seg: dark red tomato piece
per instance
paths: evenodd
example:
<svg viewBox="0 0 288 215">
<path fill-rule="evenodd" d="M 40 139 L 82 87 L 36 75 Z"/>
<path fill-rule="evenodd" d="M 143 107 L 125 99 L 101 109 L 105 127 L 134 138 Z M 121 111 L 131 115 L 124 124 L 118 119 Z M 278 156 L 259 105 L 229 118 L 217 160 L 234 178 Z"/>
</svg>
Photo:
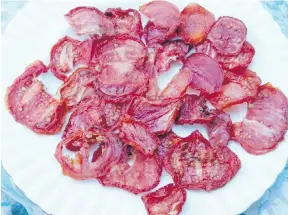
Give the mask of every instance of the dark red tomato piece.
<svg viewBox="0 0 288 215">
<path fill-rule="evenodd" d="M 103 128 L 107 130 L 115 130 L 120 122 L 125 113 L 127 108 L 127 104 L 118 104 L 109 102 L 102 98 L 100 100 L 91 98 L 93 99 L 86 100 L 77 107 L 70 117 L 63 134 L 63 138 L 71 137 L 74 133 L 81 132 L 85 135 L 89 135 L 89 130 L 93 127 L 99 128 Z"/>
<path fill-rule="evenodd" d="M 190 86 L 203 92 L 203 93 L 210 94 L 220 91 L 221 89 L 224 78 L 224 73 L 222 69 L 219 64 L 215 60 L 208 56 L 204 54 L 200 53 L 196 53 L 191 55 L 186 59 L 186 60 L 184 64 L 184 68 L 189 70 L 190 72 Z"/>
<path fill-rule="evenodd" d="M 179 116 L 177 120 L 176 121 L 177 124 L 186 124 L 203 123 L 207 123 L 214 119 L 216 115 L 217 114 L 215 110 L 211 110 L 207 107 L 206 103 L 206 99 L 204 97 L 195 95 L 186 95 L 183 99 L 183 103 L 179 112 Z"/>
<path fill-rule="evenodd" d="M 180 137 L 172 131 L 170 131 L 170 132 L 162 136 L 160 136 L 160 144 L 158 148 L 158 154 L 162 161 L 167 154 L 173 146 L 174 145 L 179 143 L 183 138 Z"/>
<path fill-rule="evenodd" d="M 63 133 L 62 139 L 69 138 L 67 137 L 71 137 L 76 133 L 82 132 L 84 135 L 88 135 L 88 130 L 92 127 L 104 127 L 105 125 L 105 120 L 103 117 L 101 112 L 99 100 L 95 100 L 91 99 L 90 100 L 85 102 L 85 104 L 83 104 L 79 105 L 71 115 Z"/>
<path fill-rule="evenodd" d="M 106 175 L 97 179 L 104 186 L 117 187 L 128 191 L 132 193 L 137 194 L 148 191 L 154 188 L 159 184 L 162 170 L 161 164 L 160 166 L 157 159 L 155 156 L 146 156 L 140 152 L 136 150 L 131 149 L 127 151 L 127 147 L 124 148 L 121 161 L 116 165 L 114 165 L 110 172 Z M 128 162 L 133 158 L 134 162 L 131 166 Z"/>
<path fill-rule="evenodd" d="M 147 91 L 145 95 L 145 97 L 149 99 L 150 100 L 154 100 L 158 98 L 160 93 L 160 89 L 158 85 L 157 80 L 155 69 L 156 52 L 149 52 L 148 54 L 148 58 L 146 62 L 145 67 L 146 74 L 148 77 L 149 78 L 147 86 Z"/>
<path fill-rule="evenodd" d="M 101 11 L 98 9 L 94 7 L 86 7 L 80 6 L 82 7 L 77 7 L 69 11 L 65 16 L 65 17 L 67 21 L 71 26 L 77 35 L 83 35 L 96 36 L 100 37 L 104 35 L 114 35 L 115 33 L 115 23 L 113 19 L 107 16 Z"/>
<path fill-rule="evenodd" d="M 158 74 L 161 74 L 169 70 L 172 62 L 177 61 L 181 63 L 183 62 L 187 53 L 189 49 L 189 45 L 185 44 L 183 41 L 177 40 L 179 41 L 170 41 L 164 43 L 164 44 L 156 46 L 156 53 L 155 68 Z"/>
<path fill-rule="evenodd" d="M 260 86 L 259 90 L 256 96 L 250 104 L 249 102 L 247 115 L 242 122 L 234 124 L 234 139 L 240 143 L 246 151 L 252 154 L 263 154 L 269 152 L 275 148 L 279 142 L 283 140 L 285 134 L 288 128 L 288 104 L 287 97 L 278 89 L 274 87 L 268 82 L 267 84 Z"/>
<path fill-rule="evenodd" d="M 149 127 L 151 131 L 158 135 L 164 134 L 170 131 L 171 127 L 174 122 L 180 107 L 180 101 L 176 100 L 171 100 L 167 101 L 163 100 L 154 101 L 150 101 L 143 97 L 137 97 L 132 103 L 127 113 L 130 115 L 133 120 L 141 122 L 145 124 Z"/>
<path fill-rule="evenodd" d="M 182 208 L 186 200 L 186 194 L 187 196 L 185 189 L 173 184 L 169 184 L 163 187 L 162 187 L 155 191 L 147 194 L 141 197 L 141 198 L 145 205 L 148 215 L 153 215 L 168 214 L 179 215 L 182 210 Z"/>
<path fill-rule="evenodd" d="M 88 40 L 82 42 L 71 38 L 67 36 L 65 36 L 65 37 L 59 40 L 58 41 L 52 48 L 50 55 L 50 67 L 54 75 L 59 79 L 64 81 L 68 78 L 66 74 L 67 73 L 73 70 L 74 66 L 78 64 L 81 64 L 88 65 L 90 57 L 91 47 L 92 41 Z"/>
<path fill-rule="evenodd" d="M 66 138 L 59 143 L 56 150 L 55 157 L 62 167 L 63 174 L 73 178 L 77 180 L 82 180 L 86 179 L 99 177 L 107 174 L 110 170 L 113 167 L 118 163 L 121 157 L 122 149 L 122 143 L 116 134 L 110 133 L 106 131 L 95 130 L 91 130 L 90 136 L 88 137 L 78 133 L 71 137 Z M 63 149 L 65 148 L 72 151 L 76 151 L 74 159 L 64 154 Z M 89 149 L 96 144 L 99 146 L 93 153 L 92 155 L 89 155 Z M 71 149 L 71 144 L 75 147 Z"/>
<path fill-rule="evenodd" d="M 191 81 L 191 72 L 190 70 L 186 68 L 182 68 L 173 78 L 163 91 L 161 93 L 159 98 L 164 99 L 181 99 L 181 98 L 186 92 L 187 88 L 188 88 Z"/>
<path fill-rule="evenodd" d="M 197 45 L 195 49 L 197 53 L 203 53 L 207 55 L 208 55 L 214 59 L 220 64 L 222 68 L 236 73 L 241 73 L 245 72 L 245 71 L 252 61 L 255 53 L 255 49 L 254 48 L 249 42 L 245 41 L 241 50 L 237 55 L 233 56 L 227 56 L 218 54 L 216 50 L 211 44 L 208 40 L 207 40 L 202 43 L 203 44 Z"/>
<path fill-rule="evenodd" d="M 35 61 L 34 63 L 30 64 L 20 76 L 15 80 L 11 86 L 7 88 L 6 97 L 6 104 L 7 108 L 16 121 L 24 125 L 32 130 L 37 133 L 42 134 L 54 134 L 59 132 L 64 124 L 64 120 L 67 110 L 65 102 L 54 99 L 53 97 L 46 92 L 43 85 L 37 78 L 41 73 L 46 73 L 48 70 L 42 61 Z"/>
<path fill-rule="evenodd" d="M 215 22 L 215 18 L 213 14 L 198 4 L 196 3 L 191 3 L 182 10 L 181 14 L 180 25 L 178 29 L 178 34 L 186 43 L 195 45 L 199 43 L 204 40 L 211 27 L 214 23 Z"/>
<path fill-rule="evenodd" d="M 128 145 L 132 146 L 132 147 L 146 155 L 153 155 L 155 151 L 160 143 L 159 138 L 153 133 L 150 130 L 145 124 L 138 122 L 125 119 L 122 123 L 120 127 L 120 131 L 119 135 L 120 139 Z"/>
<path fill-rule="evenodd" d="M 122 35 L 118 36 L 112 37 L 104 41 L 102 45 L 93 51 L 92 61 L 98 62 L 95 67 L 99 74 L 98 75 L 97 90 L 107 99 L 116 102 L 120 102 L 124 98 L 136 94 L 136 95 L 141 94 L 147 90 L 146 86 L 148 79 L 144 71 L 145 69 L 145 63 L 147 59 L 147 49 L 141 41 L 126 35 Z"/>
<path fill-rule="evenodd" d="M 154 45 L 158 43 L 161 43 L 171 38 L 176 35 L 176 31 L 180 23 L 180 12 L 178 8 L 170 2 L 164 1 L 152 1 L 139 7 L 140 12 L 144 14 L 149 20 L 144 29 L 144 35 L 147 45 Z"/>
<path fill-rule="evenodd" d="M 143 31 L 140 13 L 137 10 L 133 9 L 122 10 L 121 8 L 109 8 L 105 11 L 105 15 L 112 18 L 115 23 L 115 34 L 129 34 L 130 36 L 134 36 L 138 38 L 142 36 Z"/>
<path fill-rule="evenodd" d="M 97 80 L 97 75 L 95 71 L 93 69 L 89 68 L 79 68 L 68 78 L 60 88 L 59 91 L 61 98 L 61 100 L 65 101 L 69 109 L 75 108 L 82 100 L 93 98 L 93 100 L 100 100 L 98 95 L 96 94 L 96 90 L 93 85 L 93 82 Z"/>
<path fill-rule="evenodd" d="M 215 108 L 219 109 L 223 109 L 231 106 L 237 104 L 250 101 L 257 93 L 259 87 L 261 83 L 261 79 L 253 72 L 249 70 L 248 70 L 241 74 L 237 74 L 230 72 L 226 71 L 223 86 L 220 92 L 208 96 L 209 100 L 213 105 Z"/>
<path fill-rule="evenodd" d="M 233 56 L 238 54 L 241 50 L 246 39 L 247 29 L 244 23 L 240 20 L 232 17 L 225 16 L 221 17 L 220 17 L 212 27 L 209 32 L 207 36 L 207 39 L 211 42 L 212 46 L 216 49 L 219 54 L 227 56 Z"/>
<path fill-rule="evenodd" d="M 221 146 L 226 146 L 231 138 L 232 130 L 232 123 L 231 119 L 229 115 L 221 111 L 216 115 L 216 117 L 207 124 L 207 128 L 209 137 L 209 140 L 211 144 L 214 148 Z"/>
<path fill-rule="evenodd" d="M 210 145 L 209 141 L 204 138 L 198 130 L 197 130 L 178 144 L 175 144 L 164 159 L 165 169 L 172 176 L 174 183 L 184 188 L 195 190 L 201 189 L 209 191 L 215 189 L 222 187 L 230 181 L 236 174 L 240 168 L 241 163 L 238 157 L 226 146 L 214 148 Z"/>
</svg>

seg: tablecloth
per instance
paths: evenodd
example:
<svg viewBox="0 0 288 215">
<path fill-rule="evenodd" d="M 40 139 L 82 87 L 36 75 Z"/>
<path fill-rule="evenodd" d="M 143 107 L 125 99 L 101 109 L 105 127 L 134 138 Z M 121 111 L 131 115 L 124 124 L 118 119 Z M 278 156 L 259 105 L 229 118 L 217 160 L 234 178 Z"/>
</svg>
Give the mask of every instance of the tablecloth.
<svg viewBox="0 0 288 215">
<path fill-rule="evenodd" d="M 244 212 L 240 215 L 288 215 L 288 161 L 282 173 L 278 177 L 274 185 L 265 192 L 261 199 L 260 199 L 254 203 Z M 2 175 L 1 182 L 1 187 L 2 197 L 1 201 L 2 215 L 45 215 L 46 213 L 42 211 L 39 207 L 29 200 L 15 185 L 10 177 L 1 165 L 1 171 Z M 261 2 L 264 8 L 269 11 L 273 18 L 280 26 L 284 35 L 288 38 L 288 1 L 277 1 L 263 1 Z M 10 0 L 6 1 L 1 1 L 1 25 L 2 33 L 5 32 L 6 27 L 20 9 L 24 7 L 27 1 L 15 0 Z"/>
</svg>

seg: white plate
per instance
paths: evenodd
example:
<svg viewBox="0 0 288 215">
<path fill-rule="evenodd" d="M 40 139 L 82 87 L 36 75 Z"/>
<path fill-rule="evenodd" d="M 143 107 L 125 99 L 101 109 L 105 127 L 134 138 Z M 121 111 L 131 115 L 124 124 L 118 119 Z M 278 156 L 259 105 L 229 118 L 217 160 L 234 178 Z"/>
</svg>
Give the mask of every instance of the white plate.
<svg viewBox="0 0 288 215">
<path fill-rule="evenodd" d="M 16 123 L 6 110 L 2 108 L 2 134 L 3 165 L 14 180 L 17 186 L 33 201 L 49 214 L 62 215 L 96 214 L 101 215 L 142 215 L 146 213 L 140 197 L 116 188 L 104 188 L 99 185 L 96 180 L 82 181 L 76 181 L 62 175 L 60 166 L 53 157 L 56 144 L 60 141 L 60 135 L 50 136 L 37 135 L 21 125 Z M 93 5 L 104 11 L 107 7 L 137 8 L 146 1 L 140 0 L 110 0 L 100 1 L 93 2 L 43 2 L 35 1 L 28 3 L 25 9 L 21 10 L 9 25 L 2 39 L 2 107 L 4 106 L 3 100 L 6 87 L 11 84 L 14 79 L 23 72 L 25 67 L 36 59 L 41 59 L 48 63 L 50 49 L 57 40 L 66 34 L 76 37 L 71 31 L 63 16 L 68 10 L 76 6 L 85 5 Z M 268 154 L 260 156 L 254 156 L 247 154 L 236 142 L 232 142 L 228 145 L 241 159 L 242 167 L 236 177 L 223 188 L 212 192 L 194 191 L 188 191 L 188 197 L 182 215 L 234 215 L 243 211 L 263 194 L 266 189 L 270 187 L 285 165 L 288 153 L 288 141 L 281 143 L 277 149 Z M 248 28 L 248 41 L 252 43 L 257 51 L 251 68 L 258 73 L 264 82 L 269 81 L 281 89 L 288 95 L 287 75 L 288 63 L 288 41 L 282 34 L 278 25 L 273 21 L 271 16 L 262 8 L 260 2 L 248 0 L 233 1 L 229 0 L 221 1 L 199 1 L 199 3 L 213 12 L 215 16 L 226 15 L 237 17 L 244 21 Z M 53 76 L 48 74 L 41 78 L 47 86 L 49 91 L 55 93 L 61 82 L 56 80 Z M 172 181 L 166 173 L 162 177 L 159 187 Z M 179 128 L 175 127 L 182 135 L 186 135 L 191 131 L 192 127 Z M 181 9 L 191 1 L 188 0 L 173 1 Z M 240 120 L 245 111 L 242 106 L 240 115 L 233 115 L 233 119 Z"/>
</svg>

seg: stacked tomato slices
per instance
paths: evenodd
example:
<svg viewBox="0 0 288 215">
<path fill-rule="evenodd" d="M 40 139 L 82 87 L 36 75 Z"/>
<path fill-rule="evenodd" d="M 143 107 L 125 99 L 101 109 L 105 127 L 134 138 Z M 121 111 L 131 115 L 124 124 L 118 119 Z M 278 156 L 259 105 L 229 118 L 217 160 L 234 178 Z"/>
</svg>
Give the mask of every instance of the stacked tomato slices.
<svg viewBox="0 0 288 215">
<path fill-rule="evenodd" d="M 143 28 L 140 13 L 134 9 L 110 8 L 103 12 L 94 7 L 76 7 L 64 16 L 77 35 L 86 35 L 88 39 L 82 41 L 66 36 L 58 41 L 51 49 L 49 66 L 38 60 L 29 65 L 7 90 L 6 102 L 8 109 L 15 120 L 38 134 L 56 134 L 62 129 L 67 112 L 72 113 L 62 135 L 62 140 L 57 146 L 55 156 L 62 168 L 64 174 L 77 180 L 96 178 L 103 186 L 120 188 L 135 194 L 149 191 L 158 186 L 163 167 L 172 177 L 174 182 L 141 197 L 150 215 L 169 214 L 179 214 L 186 200 L 186 189 L 210 191 L 224 186 L 236 175 L 241 166 L 241 161 L 227 146 L 229 140 L 237 140 L 248 153 L 257 155 L 267 153 L 275 148 L 283 138 L 288 128 L 288 100 L 284 94 L 270 83 L 261 85 L 261 80 L 256 73 L 248 69 L 255 53 L 253 45 L 246 41 L 247 28 L 241 20 L 227 16 L 222 16 L 216 20 L 212 12 L 195 3 L 187 5 L 181 12 L 175 5 L 165 1 L 153 1 L 139 7 L 140 12 L 149 19 Z M 58 91 L 60 98 L 55 98 L 45 91 L 45 87 L 36 77 L 49 71 L 64 82 Z M 172 124 L 196 124 L 204 124 L 207 128 L 209 141 L 197 129 L 187 137 L 180 137 L 171 130 Z M 242 122 L 232 123 L 230 116 L 224 109 L 243 102 L 248 102 L 248 112 Z M 162 91 L 156 83 L 160 75 L 168 71 L 172 63 L 176 61 L 184 65 Z M 186 93 L 192 89 L 197 90 L 201 94 L 193 95 Z M 208 100 L 215 108 L 209 108 Z M 68 151 L 75 156 L 66 155 Z"/>
</svg>

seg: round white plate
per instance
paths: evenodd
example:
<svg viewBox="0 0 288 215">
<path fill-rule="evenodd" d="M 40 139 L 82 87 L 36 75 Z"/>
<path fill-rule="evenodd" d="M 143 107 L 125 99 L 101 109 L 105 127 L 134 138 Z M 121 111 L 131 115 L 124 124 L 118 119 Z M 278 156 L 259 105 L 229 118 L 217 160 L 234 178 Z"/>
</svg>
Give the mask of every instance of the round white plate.
<svg viewBox="0 0 288 215">
<path fill-rule="evenodd" d="M 104 188 L 95 180 L 77 181 L 62 175 L 60 166 L 54 158 L 55 147 L 60 140 L 60 135 L 50 136 L 43 136 L 35 134 L 23 126 L 16 123 L 6 109 L 2 108 L 2 135 L 3 165 L 11 176 L 18 187 L 33 201 L 49 214 L 58 215 L 77 215 L 81 214 L 88 215 L 145 215 L 146 211 L 140 197 L 116 188 Z M 65 2 L 61 1 L 33 1 L 27 4 L 26 9 L 21 10 L 9 25 L 2 39 L 2 107 L 4 98 L 5 88 L 12 83 L 14 79 L 22 73 L 27 65 L 37 59 L 43 60 L 48 63 L 50 49 L 59 38 L 67 34 L 76 38 L 63 17 L 63 15 L 75 6 L 91 5 L 103 10 L 109 7 L 136 8 L 146 2 L 142 0 L 108 0 L 104 1 L 96 0 L 94 2 L 74 1 Z M 273 152 L 260 156 L 252 156 L 247 153 L 235 142 L 229 143 L 229 147 L 238 155 L 242 163 L 242 167 L 234 179 L 224 187 L 211 192 L 197 191 L 188 191 L 188 197 L 182 213 L 184 215 L 234 215 L 242 212 L 261 196 L 272 184 L 285 165 L 288 154 L 288 143 L 283 141 Z M 262 79 L 264 83 L 268 81 L 281 89 L 288 96 L 287 74 L 288 64 L 288 41 L 282 34 L 279 27 L 269 14 L 263 9 L 259 1 L 243 0 L 236 1 L 226 0 L 196 1 L 214 13 L 216 17 L 223 15 L 229 15 L 242 19 L 248 28 L 248 41 L 252 43 L 256 50 L 256 54 L 251 69 L 257 72 Z M 54 94 L 62 82 L 55 79 L 50 73 L 41 77 L 50 92 Z M 240 121 L 243 117 L 246 109 L 242 105 L 229 110 L 232 114 L 233 121 Z M 183 136 L 188 135 L 196 126 L 184 126 L 172 128 Z M 165 172 L 161 179 L 161 183 L 158 187 L 162 186 L 172 181 Z M 181 9 L 188 4 L 189 0 L 174 1 L 173 2 Z M 167 83 L 175 71 L 161 77 Z"/>
</svg>

